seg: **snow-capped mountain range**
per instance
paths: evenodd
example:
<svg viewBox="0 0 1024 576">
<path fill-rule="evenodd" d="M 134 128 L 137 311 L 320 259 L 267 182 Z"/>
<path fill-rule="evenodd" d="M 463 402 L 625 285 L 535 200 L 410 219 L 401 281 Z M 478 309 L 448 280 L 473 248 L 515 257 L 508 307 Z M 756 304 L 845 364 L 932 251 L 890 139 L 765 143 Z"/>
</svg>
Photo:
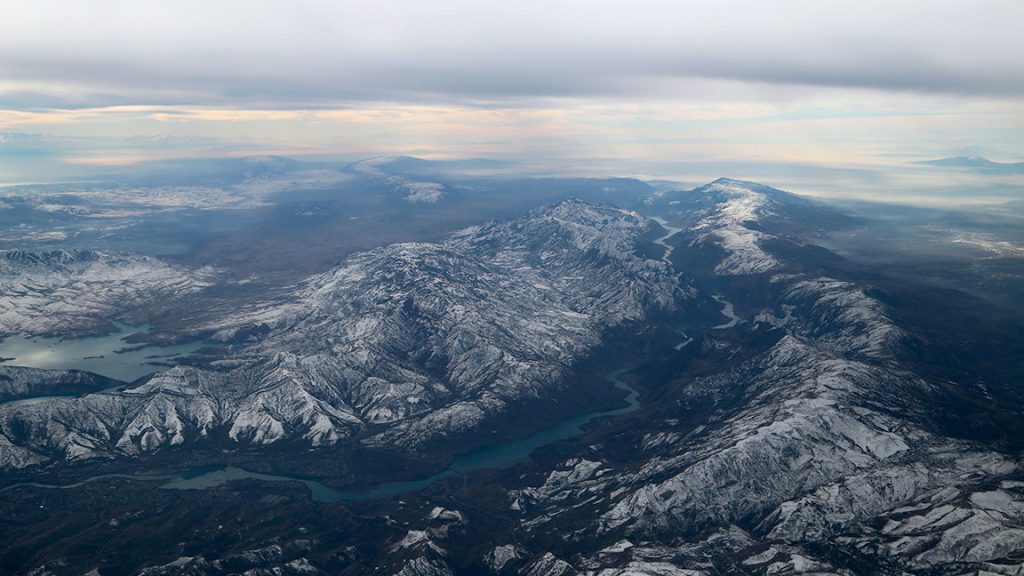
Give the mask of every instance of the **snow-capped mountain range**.
<svg viewBox="0 0 1024 576">
<path fill-rule="evenodd" d="M 19 455 L 3 459 L 7 464 L 140 454 L 222 433 L 237 443 L 267 444 L 298 437 L 312 446 L 330 445 L 355 435 L 369 424 L 384 428 L 366 443 L 408 447 L 475 429 L 489 417 L 520 400 L 540 398 L 562 386 L 573 365 L 600 342 L 603 330 L 625 322 L 642 320 L 648 311 L 670 309 L 685 295 L 664 261 L 643 257 L 635 251 L 637 240 L 654 225 L 640 214 L 568 200 L 520 219 L 465 230 L 442 244 L 399 244 L 357 255 L 334 270 L 309 280 L 291 300 L 221 321 L 215 338 L 230 340 L 240 331 L 262 330 L 267 335 L 216 363 L 217 370 L 182 366 L 169 369 L 126 391 L 57 400 L 44 405 L 0 407 L 0 433 L 13 445 L 3 451 Z"/>
<path fill-rule="evenodd" d="M 505 478 L 486 517 L 505 515 L 513 519 L 485 545 L 464 546 L 474 513 L 440 508 L 402 527 L 403 537 L 387 542 L 379 564 L 408 576 L 463 573 L 628 575 L 799 574 L 1024 574 L 1024 481 L 1018 456 L 991 444 L 953 434 L 933 421 L 933 399 L 959 390 L 960 382 L 917 371 L 909 353 L 921 338 L 866 282 L 799 258 L 812 249 L 817 227 L 847 218 L 834 210 L 759 184 L 723 179 L 691 191 L 665 194 L 648 203 L 649 215 L 573 199 L 537 209 L 524 217 L 474 226 L 438 243 L 397 244 L 357 254 L 303 283 L 288 297 L 227 314 L 201 327 L 231 350 L 208 367 L 175 366 L 130 387 L 29 405 L 0 405 L 0 466 L 22 473 L 110 459 L 154 459 L 169 450 L 210 443 L 242 450 L 287 444 L 322 450 L 357 442 L 362 448 L 415 451 L 474 433 L 518 406 L 564 395 L 580 362 L 600 349 L 615 330 L 680 322 L 677 342 L 636 330 L 670 375 L 644 389 L 641 409 L 617 428 L 599 429 L 551 465 Z M 321 573 L 298 544 L 250 565 L 283 573 Z M 215 560 L 199 557 L 152 568 L 152 574 L 222 573 Z M 184 285 L 200 285 L 202 274 L 182 272 Z"/>
</svg>

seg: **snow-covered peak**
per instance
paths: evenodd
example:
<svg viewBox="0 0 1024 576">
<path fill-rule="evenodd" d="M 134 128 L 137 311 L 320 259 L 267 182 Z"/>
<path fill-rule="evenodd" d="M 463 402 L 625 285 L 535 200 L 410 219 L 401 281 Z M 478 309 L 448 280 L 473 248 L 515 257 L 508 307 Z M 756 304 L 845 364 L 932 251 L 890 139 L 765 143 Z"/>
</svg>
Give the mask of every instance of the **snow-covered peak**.
<svg viewBox="0 0 1024 576">
<path fill-rule="evenodd" d="M 534 209 L 530 213 L 532 217 L 557 217 L 575 220 L 593 222 L 597 220 L 602 220 L 609 217 L 643 219 L 638 213 L 608 205 L 597 204 L 575 197 L 571 197 L 559 202 Z"/>
<path fill-rule="evenodd" d="M 708 203 L 702 217 L 693 228 L 699 233 L 697 240 L 714 242 L 728 253 L 715 270 L 717 274 L 727 275 L 757 274 L 770 271 L 778 266 L 778 261 L 760 247 L 764 232 L 751 228 L 749 223 L 758 221 L 762 216 L 772 213 L 773 200 L 765 193 L 765 187 L 754 183 L 722 178 L 695 190 L 694 194 L 702 195 Z"/>
<path fill-rule="evenodd" d="M 710 183 L 691 190 L 667 193 L 651 205 L 650 211 L 672 225 L 690 231 L 687 235 L 691 245 L 703 248 L 701 260 L 709 262 L 716 257 L 719 261 L 715 271 L 718 275 L 742 275 L 763 273 L 777 270 L 780 266 L 778 259 L 766 246 L 774 240 L 786 239 L 788 243 L 798 238 L 810 238 L 824 228 L 841 227 L 854 223 L 855 219 L 835 209 L 807 198 L 754 182 L 725 178 L 720 178 Z"/>
<path fill-rule="evenodd" d="M 773 201 L 766 192 L 768 188 L 755 183 L 725 178 L 721 178 L 697 190 L 713 198 L 714 203 L 713 212 L 706 220 L 708 224 L 723 224 L 756 221 L 762 216 L 772 213 Z"/>
</svg>

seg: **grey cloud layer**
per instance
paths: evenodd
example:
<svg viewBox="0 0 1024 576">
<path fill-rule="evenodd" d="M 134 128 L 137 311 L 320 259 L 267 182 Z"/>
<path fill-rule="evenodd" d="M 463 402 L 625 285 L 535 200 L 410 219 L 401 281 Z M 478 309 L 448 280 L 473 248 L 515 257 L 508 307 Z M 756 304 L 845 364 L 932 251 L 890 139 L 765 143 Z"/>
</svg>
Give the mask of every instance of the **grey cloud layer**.
<svg viewBox="0 0 1024 576">
<path fill-rule="evenodd" d="M 1024 44 L 1018 29 L 1024 18 L 1024 1 L 777 2 L 644 1 L 624 3 L 555 0 L 543 2 L 265 2 L 131 2 L 100 0 L 91 2 L 25 2 L 6 8 L 0 31 L 0 106 L 15 109 L 123 104 L 312 105 L 352 100 L 439 101 L 503 101 L 548 96 L 592 96 L 685 93 L 687 79 L 708 78 L 780 84 L 815 85 L 1007 96 L 1024 94 Z"/>
</svg>

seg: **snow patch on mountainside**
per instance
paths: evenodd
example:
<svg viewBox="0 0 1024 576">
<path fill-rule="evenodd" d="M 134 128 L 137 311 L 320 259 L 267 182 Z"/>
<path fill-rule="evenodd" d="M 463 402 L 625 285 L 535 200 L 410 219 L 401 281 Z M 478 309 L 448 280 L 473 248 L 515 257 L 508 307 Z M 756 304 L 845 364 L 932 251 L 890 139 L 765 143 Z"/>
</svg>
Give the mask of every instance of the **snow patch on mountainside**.
<svg viewBox="0 0 1024 576">
<path fill-rule="evenodd" d="M 766 195 L 738 181 L 721 179 L 703 188 L 703 193 L 720 195 L 725 198 L 724 202 L 717 203 L 712 211 L 698 222 L 694 229 L 698 234 L 698 241 L 714 241 L 729 254 L 715 269 L 716 273 L 727 275 L 755 274 L 770 271 L 778 265 L 778 261 L 760 247 L 760 242 L 764 234 L 747 226 L 747 222 L 755 222 L 764 215 L 770 213 L 770 202 Z"/>
<path fill-rule="evenodd" d="M 73 333 L 100 326 L 118 313 L 156 300 L 178 298 L 198 291 L 213 284 L 214 273 L 213 269 L 190 270 L 167 263 L 154 257 L 106 252 L 61 250 L 45 252 L 0 251 L 0 335 L 21 333 L 39 335 L 58 332 Z"/>
</svg>

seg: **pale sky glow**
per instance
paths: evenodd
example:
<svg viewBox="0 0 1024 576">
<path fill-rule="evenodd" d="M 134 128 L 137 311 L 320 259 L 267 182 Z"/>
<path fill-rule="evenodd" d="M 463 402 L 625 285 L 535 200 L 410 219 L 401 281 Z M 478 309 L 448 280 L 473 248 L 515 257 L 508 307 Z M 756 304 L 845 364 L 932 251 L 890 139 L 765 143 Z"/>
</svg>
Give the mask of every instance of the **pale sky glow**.
<svg viewBox="0 0 1024 576">
<path fill-rule="evenodd" d="M 34 134 L 38 137 L 0 140 L 0 182 L 71 174 L 74 167 L 210 154 L 367 155 L 412 154 L 428 157 L 488 157 L 508 159 L 552 171 L 695 179 L 725 168 L 785 181 L 802 170 L 809 192 L 883 186 L 892 179 L 869 182 L 880 172 L 924 159 L 979 153 L 1004 162 L 1024 160 L 1024 3 L 1019 1 L 689 2 L 350 2 L 135 2 L 96 0 L 88 2 L 9 2 L 0 21 L 0 134 Z"/>
</svg>

